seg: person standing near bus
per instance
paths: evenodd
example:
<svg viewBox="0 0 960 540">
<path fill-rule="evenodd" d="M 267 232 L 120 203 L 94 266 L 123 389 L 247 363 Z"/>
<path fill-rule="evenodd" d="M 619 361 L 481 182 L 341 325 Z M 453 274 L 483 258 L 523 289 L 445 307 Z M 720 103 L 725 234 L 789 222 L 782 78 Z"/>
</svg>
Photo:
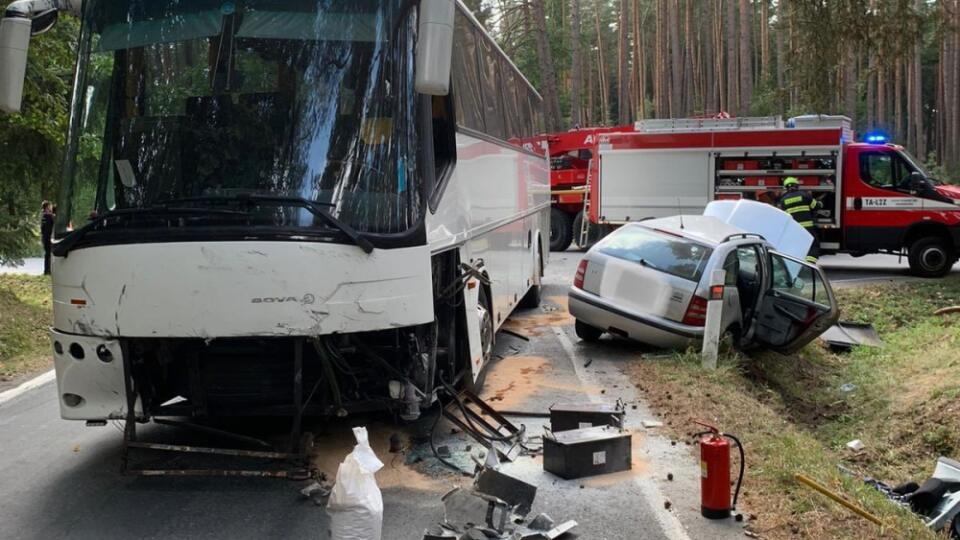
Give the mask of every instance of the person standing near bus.
<svg viewBox="0 0 960 540">
<path fill-rule="evenodd" d="M 41 239 L 44 251 L 44 275 L 51 275 L 51 260 L 52 238 L 54 223 L 54 217 L 53 206 L 51 202 L 46 200 L 42 202 L 41 211 L 41 228 L 40 226 Z"/>
<path fill-rule="evenodd" d="M 813 238 L 813 242 L 806 258 L 808 262 L 817 263 L 820 253 L 820 241 L 818 231 L 814 219 L 814 211 L 820 207 L 820 202 L 814 198 L 809 192 L 801 192 L 799 180 L 795 177 L 787 177 L 782 184 L 787 191 L 779 198 L 777 206 L 789 214 L 796 222 L 807 230 Z"/>
</svg>

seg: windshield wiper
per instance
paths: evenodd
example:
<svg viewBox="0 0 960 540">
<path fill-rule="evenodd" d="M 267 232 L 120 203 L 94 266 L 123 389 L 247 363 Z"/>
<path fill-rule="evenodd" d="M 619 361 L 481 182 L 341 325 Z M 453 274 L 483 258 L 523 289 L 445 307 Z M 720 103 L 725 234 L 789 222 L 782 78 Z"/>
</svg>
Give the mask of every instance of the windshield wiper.
<svg viewBox="0 0 960 540">
<path fill-rule="evenodd" d="M 88 223 L 72 232 L 52 246 L 52 253 L 57 256 L 66 257 L 73 248 L 90 232 L 109 219 L 122 216 L 167 215 L 171 214 L 234 215 L 249 215 L 249 212 L 221 209 L 190 208 L 163 206 L 152 206 L 141 208 L 128 208 L 118 209 L 104 213 L 90 219 Z"/>
<path fill-rule="evenodd" d="M 328 222 L 332 226 L 340 231 L 350 239 L 368 255 L 374 250 L 373 244 L 352 227 L 329 213 L 325 208 L 336 206 L 332 204 L 320 202 L 301 197 L 262 195 L 252 195 L 239 196 L 238 200 L 247 200 L 255 202 L 263 202 L 299 206 Z"/>
<path fill-rule="evenodd" d="M 281 205 L 297 206 L 305 209 L 316 216 L 321 218 L 334 228 L 339 230 L 366 253 L 371 253 L 374 249 L 373 244 L 352 227 L 329 213 L 325 208 L 337 206 L 335 204 L 316 201 L 301 197 L 277 195 L 249 194 L 239 194 L 234 196 L 204 196 L 174 199 L 164 201 L 160 204 L 180 204 L 194 202 L 230 202 L 265 203 Z"/>
</svg>

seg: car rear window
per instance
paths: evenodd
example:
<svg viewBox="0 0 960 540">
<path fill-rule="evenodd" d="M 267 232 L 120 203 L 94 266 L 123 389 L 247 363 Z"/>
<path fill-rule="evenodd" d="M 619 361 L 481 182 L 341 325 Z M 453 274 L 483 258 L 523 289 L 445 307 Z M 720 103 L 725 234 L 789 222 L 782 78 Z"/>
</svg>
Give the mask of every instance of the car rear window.
<svg viewBox="0 0 960 540">
<path fill-rule="evenodd" d="M 606 238 L 597 246 L 597 250 L 603 254 L 640 264 L 658 271 L 693 281 L 699 281 L 712 252 L 712 248 L 671 234 L 650 229 L 642 226 L 633 225 L 623 227 Z"/>
</svg>

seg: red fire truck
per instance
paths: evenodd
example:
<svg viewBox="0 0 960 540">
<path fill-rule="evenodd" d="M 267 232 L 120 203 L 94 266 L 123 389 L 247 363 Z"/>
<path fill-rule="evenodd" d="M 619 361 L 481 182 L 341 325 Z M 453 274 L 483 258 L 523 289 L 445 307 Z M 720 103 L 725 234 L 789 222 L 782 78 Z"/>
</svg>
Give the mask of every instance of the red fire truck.
<svg viewBox="0 0 960 540">
<path fill-rule="evenodd" d="M 774 203 L 782 192 L 782 181 L 792 175 L 801 181 L 801 189 L 810 192 L 822 203 L 815 216 L 824 253 L 846 252 L 856 256 L 871 253 L 906 254 L 914 274 L 931 277 L 946 274 L 960 255 L 960 188 L 933 180 L 903 147 L 871 137 L 864 143 L 854 142 L 848 117 L 812 115 L 783 121 L 780 117 L 715 119 L 641 120 L 631 132 L 597 134 L 588 169 L 588 183 L 584 211 L 592 224 L 607 227 L 644 219 L 687 213 L 700 213 L 710 200 L 744 198 Z"/>
<path fill-rule="evenodd" d="M 551 217 L 550 248 L 554 251 L 562 251 L 567 249 L 574 239 L 575 231 L 579 232 L 582 228 L 584 197 L 586 190 L 588 167 L 599 135 L 613 133 L 626 133 L 634 131 L 634 125 L 624 126 L 575 129 L 566 132 L 546 135 L 538 137 L 533 141 L 536 147 L 545 141 L 549 150 L 551 169 L 551 194 L 552 204 Z"/>
</svg>

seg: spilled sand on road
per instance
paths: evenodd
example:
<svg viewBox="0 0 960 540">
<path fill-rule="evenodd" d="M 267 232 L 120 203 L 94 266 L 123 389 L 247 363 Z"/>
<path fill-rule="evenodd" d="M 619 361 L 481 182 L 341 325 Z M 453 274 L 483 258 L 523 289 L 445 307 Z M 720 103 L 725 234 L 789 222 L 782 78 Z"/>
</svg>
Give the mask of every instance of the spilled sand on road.
<svg viewBox="0 0 960 540">
<path fill-rule="evenodd" d="M 520 312 L 513 315 L 503 324 L 501 328 L 527 336 L 540 336 L 551 327 L 572 325 L 575 321 L 568 311 L 567 298 L 564 294 L 563 296 L 551 296 L 546 298 L 547 302 L 541 308 L 527 312 Z"/>
<path fill-rule="evenodd" d="M 372 449 L 385 465 L 375 475 L 378 486 L 383 489 L 397 487 L 422 491 L 438 492 L 449 488 L 449 482 L 441 478 L 433 478 L 418 471 L 406 464 L 405 455 L 401 453 L 389 453 L 389 439 L 392 433 L 399 433 L 404 444 L 408 444 L 409 437 L 396 426 L 381 424 L 371 424 L 367 426 Z M 335 479 L 339 465 L 353 449 L 356 443 L 352 430 L 342 427 L 331 433 L 316 435 L 310 462 L 311 468 L 326 474 L 331 481 Z"/>
<path fill-rule="evenodd" d="M 481 397 L 496 409 L 513 410 L 517 407 L 539 398 L 555 396 L 557 402 L 573 400 L 582 396 L 582 401 L 587 402 L 589 393 L 598 393 L 600 389 L 585 386 L 575 379 L 567 381 L 558 378 L 563 375 L 556 373 L 549 359 L 541 356 L 510 356 L 502 359 L 491 365 Z M 564 397 L 558 394 L 563 392 L 581 395 Z M 545 410 L 533 412 L 544 412 L 549 403 L 542 405 Z"/>
</svg>

